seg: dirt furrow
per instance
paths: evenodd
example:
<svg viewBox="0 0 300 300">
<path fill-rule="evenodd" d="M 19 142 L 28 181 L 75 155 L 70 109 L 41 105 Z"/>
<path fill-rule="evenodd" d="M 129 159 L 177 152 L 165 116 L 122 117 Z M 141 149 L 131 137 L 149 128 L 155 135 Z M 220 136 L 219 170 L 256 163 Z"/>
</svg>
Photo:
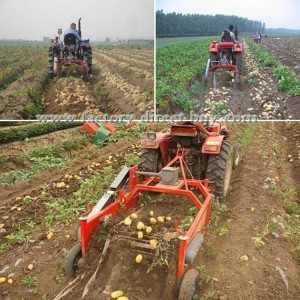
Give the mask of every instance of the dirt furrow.
<svg viewBox="0 0 300 300">
<path fill-rule="evenodd" d="M 144 91 L 140 86 L 136 86 L 129 83 L 119 74 L 115 74 L 113 70 L 104 63 L 96 55 L 94 61 L 94 65 L 96 69 L 98 69 L 105 84 L 104 91 L 109 93 L 109 98 L 106 104 L 109 110 L 117 113 L 121 113 L 134 114 L 136 119 L 140 117 L 147 110 L 153 110 L 153 91 Z"/>
</svg>

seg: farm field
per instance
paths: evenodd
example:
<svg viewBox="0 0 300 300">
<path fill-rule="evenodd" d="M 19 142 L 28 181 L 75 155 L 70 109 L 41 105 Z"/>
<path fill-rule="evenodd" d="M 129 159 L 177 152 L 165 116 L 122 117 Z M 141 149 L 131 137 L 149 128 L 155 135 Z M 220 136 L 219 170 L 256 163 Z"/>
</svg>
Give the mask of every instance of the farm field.
<svg viewBox="0 0 300 300">
<path fill-rule="evenodd" d="M 50 81 L 47 77 L 47 48 L 3 47 L 1 54 L 0 63 L 3 67 L 0 74 L 0 119 L 4 120 L 25 119 L 34 119 L 37 114 L 72 114 L 79 119 L 84 111 L 92 115 L 115 114 L 133 114 L 137 120 L 146 111 L 153 112 L 154 102 L 154 50 L 149 48 L 125 48 L 93 49 L 93 79 L 91 83 L 84 82 L 76 67 L 64 71 L 64 76 L 55 82 Z M 34 53 L 29 60 L 25 59 L 29 53 Z"/>
<path fill-rule="evenodd" d="M 141 144 L 141 135 L 146 131 L 169 131 L 169 124 L 157 124 L 150 128 L 140 125 L 112 136 L 106 145 L 94 145 L 89 137 L 83 134 L 79 127 L 66 129 L 1 145 L 0 169 L 2 174 L 0 185 L 1 198 L 0 211 L 0 277 L 5 277 L 6 281 L 0 285 L 0 295 L 2 299 L 53 299 L 74 280 L 68 278 L 64 270 L 64 257 L 77 242 L 78 218 L 87 208 L 89 202 L 95 203 L 102 195 L 124 164 L 131 165 L 136 163 Z M 203 247 L 192 264 L 199 272 L 195 299 L 297 299 L 300 292 L 299 209 L 299 193 L 300 183 L 298 173 L 300 165 L 300 125 L 293 122 L 268 122 L 255 124 L 229 124 L 230 139 L 242 145 L 242 161 L 234 172 L 229 195 L 223 202 L 214 201 L 210 224 L 207 229 Z M 116 239 L 111 245 L 106 257 L 85 299 L 110 299 L 110 292 L 121 289 L 130 300 L 176 299 L 174 256 L 167 257 L 169 266 L 152 265 L 147 257 L 139 265 L 134 262 L 137 253 L 133 252 Z M 188 205 L 177 205 L 182 198 L 148 194 L 142 198 L 135 212 L 142 218 L 146 218 L 152 209 L 156 215 L 170 215 L 188 220 L 194 217 Z M 91 249 L 80 268 L 79 276 L 69 287 L 75 286 L 65 296 L 55 299 L 80 299 L 82 294 L 100 259 L 102 227 L 98 226 L 91 244 Z M 126 228 L 120 222 L 129 214 L 121 212 L 120 216 L 107 222 L 119 234 L 136 230 L 132 227 Z M 172 222 L 153 226 L 154 234 L 171 226 Z"/>
<path fill-rule="evenodd" d="M 265 49 L 271 52 L 275 57 L 275 58 L 279 60 L 284 64 L 289 67 L 299 76 L 300 74 L 300 67 L 299 56 L 300 39 L 298 38 L 265 38 L 262 45 Z"/>
<path fill-rule="evenodd" d="M 248 39 L 243 39 L 245 70 L 244 82 L 242 86 L 235 87 L 230 73 L 221 69 L 216 71 L 216 85 L 214 89 L 211 82 L 205 87 L 203 80 L 206 64 L 209 54 L 208 50 L 211 38 L 201 40 L 181 43 L 157 49 L 157 105 L 158 113 L 176 113 L 183 112 L 187 114 L 191 110 L 200 115 L 215 115 L 219 116 L 232 115 L 256 115 L 261 119 L 300 119 L 300 82 L 297 64 L 297 59 L 293 58 L 293 54 L 284 59 L 286 49 L 299 42 L 299 39 L 284 38 L 279 40 L 271 38 L 263 39 L 262 44 L 258 46 Z M 272 57 L 272 51 L 277 54 Z"/>
</svg>

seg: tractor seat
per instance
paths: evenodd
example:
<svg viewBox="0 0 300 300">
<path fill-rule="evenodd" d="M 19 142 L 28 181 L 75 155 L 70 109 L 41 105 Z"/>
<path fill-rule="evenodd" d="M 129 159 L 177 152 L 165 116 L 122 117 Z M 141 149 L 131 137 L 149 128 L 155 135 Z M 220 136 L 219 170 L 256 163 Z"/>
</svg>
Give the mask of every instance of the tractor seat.
<svg viewBox="0 0 300 300">
<path fill-rule="evenodd" d="M 234 43 L 232 42 L 220 42 L 219 44 L 219 48 L 233 48 L 234 47 Z"/>
<path fill-rule="evenodd" d="M 74 34 L 70 33 L 69 33 L 65 35 L 64 40 L 64 44 L 67 46 L 76 45 L 76 36 Z"/>
</svg>

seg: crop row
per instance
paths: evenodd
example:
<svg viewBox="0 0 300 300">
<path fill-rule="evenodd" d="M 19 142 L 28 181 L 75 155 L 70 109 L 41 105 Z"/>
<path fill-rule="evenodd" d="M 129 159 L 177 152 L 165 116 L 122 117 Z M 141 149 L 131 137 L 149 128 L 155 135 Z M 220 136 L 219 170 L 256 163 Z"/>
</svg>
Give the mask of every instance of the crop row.
<svg viewBox="0 0 300 300">
<path fill-rule="evenodd" d="M 153 80 L 153 74 L 145 70 L 135 67 L 128 63 L 123 62 L 113 58 L 108 55 L 106 55 L 106 53 L 101 51 L 97 53 L 106 60 L 113 64 L 117 66 L 119 66 L 127 70 L 131 70 L 132 71 L 136 74 L 138 74 L 142 77 Z"/>
<path fill-rule="evenodd" d="M 296 96 L 300 94 L 300 75 L 299 77 L 287 66 L 283 64 L 276 59 L 272 53 L 264 49 L 250 40 L 247 41 L 247 42 L 251 50 L 263 65 L 267 67 L 271 67 L 273 69 L 275 76 L 278 81 L 280 90 L 286 92 L 290 95 Z"/>
<path fill-rule="evenodd" d="M 23 126 L 19 128 L 16 128 L 4 129 L 0 131 L 0 144 L 11 143 L 9 142 L 19 141 L 26 140 L 24 139 L 29 138 L 41 135 L 50 133 L 56 131 L 73 127 L 78 126 L 82 123 L 74 122 L 57 122 L 59 123 L 49 122 L 51 123 L 36 124 L 32 124 L 27 126 Z"/>
<path fill-rule="evenodd" d="M 153 102 L 150 101 L 149 96 L 149 92 L 145 91 L 144 92 L 140 86 L 135 86 L 129 83 L 120 75 L 114 73 L 114 71 L 101 62 L 101 59 L 96 59 L 94 62 L 95 67 L 99 69 L 102 75 L 106 78 L 105 83 L 109 85 L 113 86 L 118 89 L 123 93 L 125 98 L 137 105 L 137 110 L 144 113 L 149 103 L 149 108 L 153 106 Z M 94 57 L 97 58 L 97 56 Z"/>
<path fill-rule="evenodd" d="M 211 39 L 205 39 L 201 40 L 177 44 L 157 49 L 156 72 L 156 100 L 159 113 L 165 111 L 170 105 L 174 106 L 174 105 L 178 106 L 186 112 L 190 111 L 192 109 L 188 89 L 190 84 L 198 77 L 202 76 L 205 70 L 206 62 L 209 56 L 208 50 Z"/>
<path fill-rule="evenodd" d="M 47 56 L 45 48 L 30 48 L 32 49 L 26 48 L 4 48 L 0 50 L 5 49 L 5 54 L 1 53 L 0 68 L 0 90 L 4 89 L 8 86 L 13 82 L 23 75 L 24 71 L 28 69 L 38 69 L 42 66 L 47 66 Z M 8 52 L 9 49 L 12 52 Z"/>
</svg>

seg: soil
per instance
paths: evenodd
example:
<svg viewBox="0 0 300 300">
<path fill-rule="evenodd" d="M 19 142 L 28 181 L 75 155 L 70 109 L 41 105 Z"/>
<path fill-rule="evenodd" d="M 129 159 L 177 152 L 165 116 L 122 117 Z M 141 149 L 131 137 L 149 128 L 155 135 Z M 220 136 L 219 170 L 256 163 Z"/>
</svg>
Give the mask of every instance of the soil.
<svg viewBox="0 0 300 300">
<path fill-rule="evenodd" d="M 296 123 L 270 122 L 258 124 L 230 124 L 231 140 L 235 141 L 247 126 L 255 126 L 255 143 L 241 149 L 243 154 L 241 164 L 233 173 L 231 193 L 228 199 L 228 211 L 222 222 L 231 219 L 227 234 L 220 236 L 208 228 L 203 249 L 199 252 L 192 266 L 193 268 L 205 263 L 208 274 L 215 280 L 201 289 L 197 288 L 197 294 L 201 296 L 211 290 L 217 290 L 221 300 L 232 299 L 298 299 L 300 292 L 300 266 L 291 254 L 291 242 L 279 231 L 277 236 L 268 237 L 263 246 L 257 246 L 252 239 L 271 219 L 284 212 L 283 202 L 280 197 L 271 195 L 268 184 L 270 178 L 279 186 L 286 184 L 294 186 L 299 185 L 300 149 L 300 125 Z M 77 242 L 78 220 L 68 224 L 56 223 L 51 230 L 55 234 L 51 240 L 46 239 L 47 230 L 38 228 L 25 244 L 17 244 L 1 252 L 0 276 L 13 278 L 14 282 L 10 285 L 6 282 L 0 285 L 0 299 L 52 299 L 62 291 L 73 279 L 67 278 L 63 270 L 64 259 L 68 252 Z M 81 174 L 83 180 L 91 175 L 90 166 L 93 161 L 101 164 L 94 169 L 101 170 L 112 161 L 115 169 L 122 169 L 125 153 L 130 153 L 139 146 L 137 137 L 93 151 L 89 149 L 78 151 L 66 170 L 53 169 L 44 171 L 27 182 L 20 182 L 0 190 L 2 197 L 0 208 L 0 222 L 9 233 L 16 232 L 18 222 L 33 220 L 39 223 L 45 215 L 45 201 L 58 197 L 68 199 L 80 186 L 79 182 L 70 180 L 70 190 L 53 188 L 53 184 L 65 180 L 65 174 Z M 176 250 L 173 257 L 175 264 L 170 257 L 170 267 L 155 267 L 147 274 L 151 258 L 145 255 L 143 260 L 139 265 L 133 262 L 137 253 L 132 251 L 127 242 L 124 244 L 117 235 L 135 236 L 136 232 L 134 227 L 127 229 L 120 223 L 130 212 L 124 212 L 107 222 L 107 229 L 114 234 L 109 251 L 86 298 L 91 299 L 110 299 L 109 293 L 114 290 L 121 289 L 129 299 L 161 299 L 172 300 L 177 298 L 176 281 Z M 178 205 L 184 199 L 149 194 L 142 198 L 137 208 L 138 217 L 146 223 L 150 209 L 158 216 L 171 214 L 171 218 L 186 216 L 188 208 L 186 204 Z M 80 266 L 80 272 L 74 288 L 64 299 L 79 299 L 88 280 L 93 273 L 100 258 L 103 242 L 98 242 L 103 227 L 98 226 L 91 244 L 90 250 Z M 27 195 L 36 197 L 44 191 L 49 192 L 49 199 L 26 204 L 22 199 Z M 22 281 L 27 275 L 34 276 L 38 279 L 38 288 L 26 287 Z M 171 230 L 171 222 L 155 227 L 153 234 L 166 230 Z M 269 141 L 278 141 L 280 145 L 280 153 L 274 152 Z M 207 256 L 206 244 L 216 249 L 216 255 L 212 257 Z M 6 233 L 1 230 L 1 245 L 5 240 Z M 288 282 L 288 289 L 285 283 L 282 274 L 286 275 Z M 11 210 L 14 206 L 21 207 L 21 211 Z M 27 267 L 31 263 L 35 266 L 30 272 Z M 248 261 L 240 260 L 243 255 L 247 255 Z"/>
<path fill-rule="evenodd" d="M 300 73 L 299 54 L 300 40 L 297 38 L 264 38 L 262 41 L 262 46 L 273 54 L 277 60 L 281 61 L 283 64 L 289 66 L 299 77 Z"/>
<path fill-rule="evenodd" d="M 260 119 L 300 119 L 300 96 L 290 96 L 283 92 L 279 91 L 277 82 L 271 68 L 265 67 L 259 64 L 257 58 L 254 57 L 247 44 L 244 39 L 244 51 L 245 73 L 241 81 L 238 84 L 234 75 L 229 72 L 222 69 L 215 71 L 216 85 L 213 87 L 212 74 L 208 84 L 210 88 L 206 95 L 201 100 L 200 104 L 195 111 L 197 114 L 228 115 L 255 115 Z M 277 52 L 282 55 L 275 57 L 281 60 L 284 46 L 280 45 L 281 49 L 277 46 Z M 268 39 L 268 50 L 274 45 L 269 43 L 273 39 Z M 290 62 L 294 61 L 291 57 Z M 263 41 L 263 48 L 265 42 Z"/>
</svg>

